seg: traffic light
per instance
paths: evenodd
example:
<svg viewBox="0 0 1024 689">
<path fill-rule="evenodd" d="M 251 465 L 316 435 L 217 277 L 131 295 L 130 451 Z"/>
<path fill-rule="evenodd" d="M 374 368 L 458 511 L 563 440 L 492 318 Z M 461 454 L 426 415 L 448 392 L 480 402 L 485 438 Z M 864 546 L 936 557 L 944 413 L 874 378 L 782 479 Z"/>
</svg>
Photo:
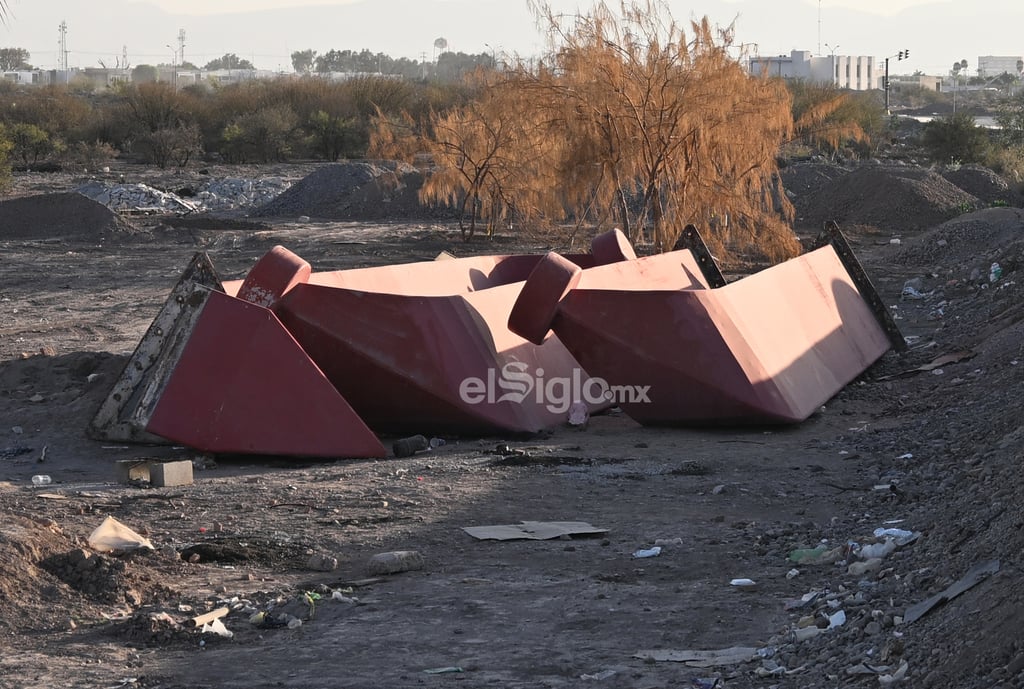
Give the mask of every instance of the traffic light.
<svg viewBox="0 0 1024 689">
<path fill-rule="evenodd" d="M 909 50 L 903 50 L 898 53 L 898 60 L 902 61 L 903 60 L 905 59 L 909 59 Z"/>
</svg>

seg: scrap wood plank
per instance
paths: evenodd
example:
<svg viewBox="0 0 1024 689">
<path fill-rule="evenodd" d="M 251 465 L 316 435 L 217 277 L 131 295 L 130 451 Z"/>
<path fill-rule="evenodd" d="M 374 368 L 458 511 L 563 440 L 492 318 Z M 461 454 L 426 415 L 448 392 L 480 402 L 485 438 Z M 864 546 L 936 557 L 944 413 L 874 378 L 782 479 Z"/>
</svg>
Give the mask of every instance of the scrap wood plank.
<svg viewBox="0 0 1024 689">
<path fill-rule="evenodd" d="M 758 649 L 750 647 L 731 647 L 726 649 L 714 650 L 641 650 L 634 654 L 634 658 L 656 661 L 681 662 L 690 667 L 699 667 L 703 668 L 739 664 L 748 662 L 758 657 Z"/>
</svg>

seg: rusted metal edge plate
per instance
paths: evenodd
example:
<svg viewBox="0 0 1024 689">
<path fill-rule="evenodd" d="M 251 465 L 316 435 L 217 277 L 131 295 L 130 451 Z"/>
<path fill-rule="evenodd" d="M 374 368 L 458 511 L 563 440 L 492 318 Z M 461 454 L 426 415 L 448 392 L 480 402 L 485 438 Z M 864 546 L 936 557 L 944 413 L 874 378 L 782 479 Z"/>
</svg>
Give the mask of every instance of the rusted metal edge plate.
<svg viewBox="0 0 1024 689">
<path fill-rule="evenodd" d="M 861 295 L 887 336 L 894 350 L 901 353 L 907 351 L 908 347 L 905 339 L 887 307 L 885 305 L 860 262 L 855 255 L 849 242 L 835 221 L 829 221 L 816 241 L 814 249 L 831 244 Z"/>
<path fill-rule="evenodd" d="M 712 288 L 724 287 L 727 283 L 721 270 L 696 227 L 691 223 L 684 228 L 672 251 L 688 249 L 694 256 L 708 285 Z"/>
<path fill-rule="evenodd" d="M 194 256 L 128 361 L 87 428 L 88 435 L 95 439 L 123 442 L 167 443 L 167 441 L 145 431 L 154 407 L 187 342 L 208 298 L 209 290 L 223 291 L 223 287 L 209 256 L 204 252 L 198 252 Z"/>
</svg>

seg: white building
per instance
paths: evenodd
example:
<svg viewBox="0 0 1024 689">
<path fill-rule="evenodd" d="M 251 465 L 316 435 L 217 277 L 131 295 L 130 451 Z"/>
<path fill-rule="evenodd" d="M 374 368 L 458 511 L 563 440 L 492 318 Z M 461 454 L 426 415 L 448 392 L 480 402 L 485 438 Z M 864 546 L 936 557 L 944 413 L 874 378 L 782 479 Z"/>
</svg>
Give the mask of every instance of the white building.
<svg viewBox="0 0 1024 689">
<path fill-rule="evenodd" d="M 2 73 L 2 78 L 6 81 L 17 84 L 36 84 L 40 83 L 40 72 L 28 70 L 17 70 Z"/>
<path fill-rule="evenodd" d="M 749 59 L 748 72 L 756 76 L 766 74 L 787 79 L 802 79 L 810 82 L 835 85 L 840 88 L 855 90 L 870 90 L 880 88 L 884 70 L 878 70 L 875 57 L 830 55 L 813 57 L 809 51 L 794 51 L 788 56 L 766 57 L 760 56 Z"/>
<path fill-rule="evenodd" d="M 999 76 L 1005 73 L 1016 76 L 1020 76 L 1021 72 L 1021 68 L 1024 63 L 1022 56 L 979 56 L 978 61 L 978 75 L 983 78 L 991 78 Z"/>
</svg>

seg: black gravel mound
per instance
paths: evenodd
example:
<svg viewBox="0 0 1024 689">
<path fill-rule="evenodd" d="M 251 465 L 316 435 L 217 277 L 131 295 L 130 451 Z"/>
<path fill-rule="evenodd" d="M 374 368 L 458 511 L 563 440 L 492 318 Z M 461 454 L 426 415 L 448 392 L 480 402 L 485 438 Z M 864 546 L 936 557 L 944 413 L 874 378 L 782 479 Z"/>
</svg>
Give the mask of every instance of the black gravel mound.
<svg viewBox="0 0 1024 689">
<path fill-rule="evenodd" d="M 327 165 L 313 172 L 252 214 L 256 217 L 294 217 L 307 216 L 312 219 L 331 220 L 407 220 L 452 217 L 452 212 L 445 208 L 431 208 L 420 203 L 418 196 L 424 177 L 422 172 L 407 164 L 395 161 L 351 161 Z"/>
<path fill-rule="evenodd" d="M 145 234 L 141 230 L 114 211 L 78 193 L 66 192 L 22 197 L 0 202 L 0 241 L 11 239 L 36 240 L 60 238 L 93 241 L 104 241 L 119 237 Z"/>
</svg>

